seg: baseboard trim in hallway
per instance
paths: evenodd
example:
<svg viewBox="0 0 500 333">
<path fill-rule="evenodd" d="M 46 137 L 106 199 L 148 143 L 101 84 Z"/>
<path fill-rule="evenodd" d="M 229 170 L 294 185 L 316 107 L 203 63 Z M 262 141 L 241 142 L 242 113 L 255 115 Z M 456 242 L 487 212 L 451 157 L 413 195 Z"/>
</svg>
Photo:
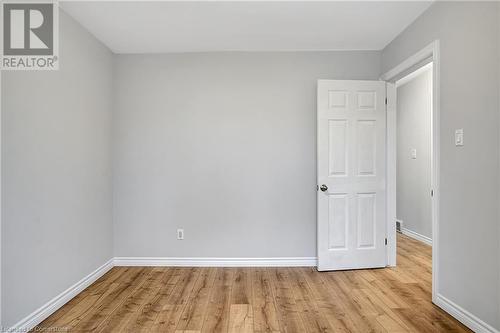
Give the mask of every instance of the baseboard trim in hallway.
<svg viewBox="0 0 500 333">
<path fill-rule="evenodd" d="M 30 314 L 24 318 L 6 331 L 11 332 L 27 332 L 31 330 L 63 306 L 69 301 L 113 268 L 114 264 L 112 258 L 104 264 L 70 287 Z"/>
<path fill-rule="evenodd" d="M 428 245 L 431 246 L 432 246 L 432 239 L 426 236 L 420 234 L 408 229 L 404 228 L 402 228 L 401 233 L 405 235 L 419 241 L 423 242 Z"/>
<path fill-rule="evenodd" d="M 114 266 L 158 266 L 181 267 L 312 267 L 317 265 L 317 257 L 281 257 L 259 258 L 205 258 L 201 257 L 193 258 L 161 257 L 116 257 L 114 260 Z"/>
</svg>

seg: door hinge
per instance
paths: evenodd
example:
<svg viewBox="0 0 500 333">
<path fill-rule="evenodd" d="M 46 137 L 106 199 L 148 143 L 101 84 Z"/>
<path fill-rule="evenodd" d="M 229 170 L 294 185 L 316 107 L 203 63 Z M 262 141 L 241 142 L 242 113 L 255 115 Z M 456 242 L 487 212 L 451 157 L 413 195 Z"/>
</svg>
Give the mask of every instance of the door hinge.
<svg viewBox="0 0 500 333">
<path fill-rule="evenodd" d="M 389 104 L 388 103 L 388 100 L 386 96 L 385 101 L 385 105 Z"/>
<path fill-rule="evenodd" d="M 387 238 L 385 238 L 385 245 L 387 245 Z"/>
<path fill-rule="evenodd" d="M 431 197 L 435 196 L 434 195 L 434 191 L 432 189 L 431 191 Z"/>
</svg>

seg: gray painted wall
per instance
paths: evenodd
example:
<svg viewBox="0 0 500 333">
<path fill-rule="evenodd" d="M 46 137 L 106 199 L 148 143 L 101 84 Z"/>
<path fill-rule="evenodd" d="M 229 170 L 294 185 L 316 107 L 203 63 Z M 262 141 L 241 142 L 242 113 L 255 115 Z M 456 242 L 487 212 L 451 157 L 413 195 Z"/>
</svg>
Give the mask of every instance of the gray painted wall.
<svg viewBox="0 0 500 333">
<path fill-rule="evenodd" d="M 397 88 L 397 219 L 402 220 L 404 228 L 432 239 L 432 216 L 430 190 L 431 186 L 431 127 L 432 105 L 432 70 L 427 70 L 410 81 Z M 416 149 L 416 158 L 412 157 L 412 149 Z"/>
<path fill-rule="evenodd" d="M 112 53 L 62 11 L 60 17 L 60 71 L 48 71 L 2 72 L 2 255 L 2 327 L 11 326 L 112 258 L 112 244 L 110 127 L 112 100 Z"/>
<path fill-rule="evenodd" d="M 378 79 L 379 69 L 388 70 L 435 39 L 441 39 L 441 204 L 439 293 L 492 325 L 500 329 L 500 257 L 498 216 L 499 188 L 499 119 L 498 4 L 437 2 L 382 52 L 382 60 L 378 52 L 306 53 L 230 53 L 147 56 L 117 56 L 115 64 L 114 165 L 115 255 L 122 256 L 258 256 L 315 256 L 315 187 L 316 183 L 315 124 L 315 83 L 318 78 L 353 79 Z M 62 12 L 61 17 L 61 69 L 56 72 L 4 72 L 2 78 L 2 292 L 3 326 L 10 326 L 112 257 L 111 202 L 109 143 L 112 54 Z M 454 129 L 465 128 L 465 147 L 455 148 L 453 141 Z M 185 227 L 186 240 L 175 241 L 175 228 Z"/>
<path fill-rule="evenodd" d="M 380 52 L 306 52 L 301 53 L 225 53 L 150 55 L 117 55 L 115 64 L 114 155 L 114 214 L 115 256 L 222 257 L 316 257 L 316 79 L 378 79 L 380 71 Z M 176 228 L 185 228 L 185 241 L 176 240 Z"/>
<path fill-rule="evenodd" d="M 382 51 L 382 69 L 386 71 L 438 38 L 441 44 L 441 140 L 440 144 L 441 156 L 440 211 L 438 292 L 442 295 L 496 328 L 500 330 L 499 303 L 499 265 L 500 261 L 498 204 L 499 200 L 499 138 L 498 13 L 498 2 L 437 2 Z M 454 130 L 464 127 L 465 147 L 454 147 Z"/>
<path fill-rule="evenodd" d="M 499 91 L 498 89 L 499 108 L 500 106 L 500 5 L 498 5 L 497 8 L 497 19 L 498 17 L 497 29 L 498 33 L 497 34 L 497 39 L 498 45 L 497 43 L 498 69 L 498 85 Z M 499 286 L 497 291 L 498 295 L 498 301 L 499 305 L 497 311 L 497 318 L 500 318 L 500 254 L 498 257 L 499 263 L 498 261 L 499 277 Z M 498 203 L 499 211 L 499 217 L 500 215 L 500 192 L 498 197 L 499 201 Z M 500 222 L 499 224 L 498 231 L 499 233 L 498 236 L 500 240 Z M 500 187 L 500 170 L 498 179 L 499 183 L 499 189 Z M 499 155 L 499 159 L 498 164 L 500 168 L 500 153 Z M 498 138 L 500 139 L 500 132 Z M 500 319 L 497 320 L 500 322 Z M 500 326 L 500 323 L 497 325 Z M 499 127 L 500 129 L 500 125 L 499 123 Z M 500 143 L 499 141 L 499 145 L 500 147 Z M 500 121 L 500 116 L 499 119 Z"/>
</svg>

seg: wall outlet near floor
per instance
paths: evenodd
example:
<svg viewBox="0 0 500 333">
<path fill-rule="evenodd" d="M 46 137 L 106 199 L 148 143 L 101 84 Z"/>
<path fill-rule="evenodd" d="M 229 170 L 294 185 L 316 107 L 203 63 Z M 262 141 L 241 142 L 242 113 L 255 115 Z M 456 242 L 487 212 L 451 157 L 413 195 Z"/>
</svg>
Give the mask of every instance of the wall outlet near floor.
<svg viewBox="0 0 500 333">
<path fill-rule="evenodd" d="M 179 240 L 183 240 L 184 238 L 184 230 L 182 229 L 177 229 L 177 239 Z"/>
</svg>

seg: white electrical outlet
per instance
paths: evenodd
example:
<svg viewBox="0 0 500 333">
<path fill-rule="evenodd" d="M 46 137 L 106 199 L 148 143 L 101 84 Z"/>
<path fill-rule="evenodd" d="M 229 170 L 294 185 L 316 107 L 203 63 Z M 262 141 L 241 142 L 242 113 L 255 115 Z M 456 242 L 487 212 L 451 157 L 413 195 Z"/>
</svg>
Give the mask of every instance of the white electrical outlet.
<svg viewBox="0 0 500 333">
<path fill-rule="evenodd" d="M 177 239 L 179 240 L 183 240 L 184 238 L 184 230 L 182 229 L 177 229 Z"/>
<path fill-rule="evenodd" d="M 417 157 L 417 152 L 416 148 L 412 148 L 411 151 L 411 157 L 412 159 L 416 159 Z"/>
</svg>

